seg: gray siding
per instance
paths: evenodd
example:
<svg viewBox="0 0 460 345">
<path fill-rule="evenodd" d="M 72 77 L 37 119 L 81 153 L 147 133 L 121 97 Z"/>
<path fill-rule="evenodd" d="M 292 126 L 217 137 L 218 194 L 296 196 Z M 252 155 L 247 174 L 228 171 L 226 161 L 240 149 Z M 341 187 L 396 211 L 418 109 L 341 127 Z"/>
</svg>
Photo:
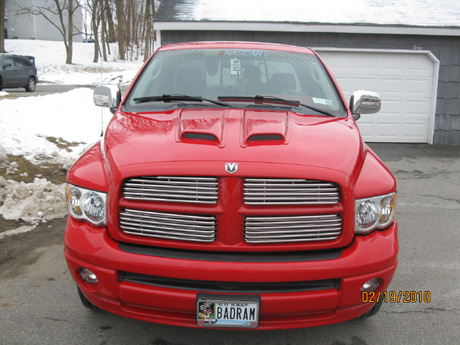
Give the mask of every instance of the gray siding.
<svg viewBox="0 0 460 345">
<path fill-rule="evenodd" d="M 280 43 L 311 47 L 362 48 L 387 49 L 411 49 L 430 50 L 440 61 L 440 65 L 434 139 L 434 144 L 460 145 L 460 37 L 417 36 L 405 35 L 342 34 L 326 33 L 271 32 L 229 31 L 163 31 L 161 34 L 162 44 L 177 43 L 191 41 L 214 41 L 218 40 L 243 41 L 254 41 Z"/>
</svg>

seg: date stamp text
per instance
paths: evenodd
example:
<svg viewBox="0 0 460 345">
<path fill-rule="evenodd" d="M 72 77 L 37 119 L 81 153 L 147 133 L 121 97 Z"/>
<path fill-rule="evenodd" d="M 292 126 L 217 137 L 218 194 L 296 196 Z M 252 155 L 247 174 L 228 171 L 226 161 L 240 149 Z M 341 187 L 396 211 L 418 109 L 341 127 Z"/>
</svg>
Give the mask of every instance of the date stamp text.
<svg viewBox="0 0 460 345">
<path fill-rule="evenodd" d="M 377 303 L 382 300 L 386 303 L 430 303 L 431 299 L 431 293 L 428 291 L 385 291 L 369 292 L 363 291 L 361 294 L 361 298 L 363 303 Z"/>
</svg>

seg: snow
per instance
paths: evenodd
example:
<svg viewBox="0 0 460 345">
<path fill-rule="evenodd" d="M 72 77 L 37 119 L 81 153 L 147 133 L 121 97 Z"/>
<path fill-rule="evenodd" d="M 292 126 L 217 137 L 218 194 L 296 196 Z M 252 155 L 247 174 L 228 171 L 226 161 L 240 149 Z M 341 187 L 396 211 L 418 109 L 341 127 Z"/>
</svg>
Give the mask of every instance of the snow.
<svg viewBox="0 0 460 345">
<path fill-rule="evenodd" d="M 62 94 L 58 94 L 14 99 L 4 99 L 0 101 L 0 127 L 1 131 L 0 144 L 8 154 L 21 155 L 35 164 L 46 156 L 50 160 L 68 164 L 76 159 L 89 144 L 98 140 L 101 132 L 101 109 L 103 113 L 104 124 L 106 125 L 111 117 L 111 113 L 106 109 L 96 107 L 92 100 L 92 90 L 88 88 L 78 88 Z M 70 153 L 64 148 L 60 148 L 54 143 L 46 139 L 46 137 L 60 138 L 71 143 L 79 143 L 69 149 Z"/>
<path fill-rule="evenodd" d="M 8 161 L 7 155 L 23 156 L 31 162 L 38 165 L 42 162 L 56 163 L 67 168 L 91 145 L 100 138 L 101 129 L 107 125 L 112 115 L 109 110 L 97 107 L 93 104 L 91 87 L 101 83 L 101 64 L 92 63 L 93 53 L 93 44 L 74 43 L 73 65 L 65 65 L 65 49 L 62 42 L 31 40 L 6 40 L 5 45 L 8 52 L 23 55 L 30 55 L 35 57 L 40 82 L 84 86 L 64 93 L 41 96 L 32 96 L 13 99 L 6 98 L 8 92 L 0 91 L 0 167 L 7 168 L 7 173 L 5 177 L 0 176 L 0 214 L 6 219 L 21 219 L 32 224 L 12 231 L 4 232 L 0 228 L 0 239 L 8 235 L 30 231 L 39 223 L 66 215 L 64 185 L 56 185 L 45 179 L 36 177 L 32 183 L 17 182 L 8 178 L 8 172 L 15 173 L 18 169 L 17 163 Z M 112 54 L 110 62 L 103 62 L 103 83 L 128 84 L 142 65 L 142 61 L 129 62 L 117 61 Z M 112 50 L 116 57 L 116 46 Z"/>
<path fill-rule="evenodd" d="M 277 0 L 197 0 L 192 2 L 186 2 L 176 7 L 176 18 L 185 21 L 204 21 L 209 20 L 218 21 L 257 22 L 278 22 L 283 21 L 305 23 L 350 24 L 405 25 L 411 26 L 460 27 L 460 2 L 456 0 L 439 0 L 435 1 L 417 0 L 352 0 L 348 1 L 338 0 L 307 1 L 291 0 L 285 0 L 281 2 Z"/>
</svg>

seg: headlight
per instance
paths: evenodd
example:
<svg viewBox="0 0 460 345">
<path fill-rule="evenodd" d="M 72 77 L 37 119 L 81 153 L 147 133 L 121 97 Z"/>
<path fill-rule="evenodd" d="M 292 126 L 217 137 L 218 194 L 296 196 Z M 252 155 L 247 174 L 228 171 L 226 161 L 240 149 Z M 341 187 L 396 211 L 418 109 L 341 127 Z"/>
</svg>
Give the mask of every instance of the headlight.
<svg viewBox="0 0 460 345">
<path fill-rule="evenodd" d="M 376 229 L 381 229 L 386 227 L 393 222 L 395 213 L 396 203 L 396 193 L 392 193 L 386 195 L 369 198 L 355 200 L 355 233 L 362 234 L 368 233 Z"/>
<path fill-rule="evenodd" d="M 95 225 L 106 225 L 106 193 L 104 193 L 86 189 L 69 184 L 66 184 L 66 198 L 68 211 L 71 216 L 77 219 L 86 220 Z"/>
</svg>

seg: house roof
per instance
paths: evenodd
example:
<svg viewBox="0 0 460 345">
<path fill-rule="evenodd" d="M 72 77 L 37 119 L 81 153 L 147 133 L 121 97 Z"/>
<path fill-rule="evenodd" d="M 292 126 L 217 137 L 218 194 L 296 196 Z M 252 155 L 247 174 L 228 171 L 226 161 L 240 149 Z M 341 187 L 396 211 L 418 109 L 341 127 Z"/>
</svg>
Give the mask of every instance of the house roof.
<svg viewBox="0 0 460 345">
<path fill-rule="evenodd" d="M 454 29 L 457 35 L 460 28 L 460 1 L 456 0 L 342 0 L 322 0 L 316 1 L 308 0 L 169 0 L 162 0 L 161 4 L 156 15 L 156 22 L 161 26 L 157 29 L 174 29 L 173 23 L 217 23 L 226 24 L 230 23 L 249 24 L 284 24 L 343 27 L 347 26 L 416 28 L 421 29 L 431 28 L 446 29 Z M 161 25 L 161 23 L 169 23 L 169 25 Z"/>
</svg>

